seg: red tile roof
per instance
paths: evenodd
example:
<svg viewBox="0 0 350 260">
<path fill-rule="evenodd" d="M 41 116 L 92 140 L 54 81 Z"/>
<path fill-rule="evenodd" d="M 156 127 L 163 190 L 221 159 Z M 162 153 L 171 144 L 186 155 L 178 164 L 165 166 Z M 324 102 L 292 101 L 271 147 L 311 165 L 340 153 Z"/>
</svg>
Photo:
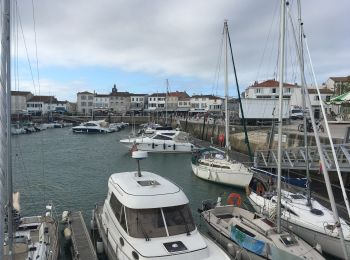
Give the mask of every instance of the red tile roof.
<svg viewBox="0 0 350 260">
<path fill-rule="evenodd" d="M 27 101 L 28 102 L 41 102 L 49 104 L 50 103 L 58 103 L 59 101 L 53 96 L 33 96 L 32 98 Z"/>
<path fill-rule="evenodd" d="M 336 82 L 350 82 L 350 76 L 345 76 L 347 77 L 331 77 L 329 78 Z"/>
<path fill-rule="evenodd" d="M 320 88 L 320 94 L 333 94 L 335 93 L 331 90 L 326 88 L 322 88 L 321 90 Z M 308 93 L 311 94 L 317 94 L 317 90 L 315 89 L 308 89 Z"/>
<path fill-rule="evenodd" d="M 192 98 L 202 98 L 217 99 L 222 99 L 222 98 L 214 96 L 215 95 L 193 95 Z"/>
<path fill-rule="evenodd" d="M 253 85 L 249 86 L 249 88 L 275 88 L 279 87 L 279 81 L 277 81 L 273 79 L 269 80 L 267 80 L 260 83 L 259 84 L 256 80 Z M 299 87 L 296 84 L 284 83 L 283 86 L 286 87 Z"/>
<path fill-rule="evenodd" d="M 11 95 L 14 96 L 26 96 L 32 94 L 31 92 L 25 91 L 11 91 Z"/>
<path fill-rule="evenodd" d="M 175 91 L 177 92 L 172 92 L 168 93 L 168 96 L 174 96 L 180 98 L 187 98 L 190 96 L 185 92 L 187 91 L 183 92 Z"/>
</svg>

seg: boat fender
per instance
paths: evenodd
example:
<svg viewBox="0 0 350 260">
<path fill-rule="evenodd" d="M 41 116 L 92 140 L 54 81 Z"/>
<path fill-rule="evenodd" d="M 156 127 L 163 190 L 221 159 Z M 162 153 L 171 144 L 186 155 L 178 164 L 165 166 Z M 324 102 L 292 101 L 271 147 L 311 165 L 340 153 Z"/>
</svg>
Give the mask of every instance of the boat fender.
<svg viewBox="0 0 350 260">
<path fill-rule="evenodd" d="M 96 251 L 98 254 L 102 254 L 104 250 L 102 239 L 98 239 L 96 243 Z"/>
<path fill-rule="evenodd" d="M 152 148 L 153 150 L 155 146 L 153 142 L 152 144 Z"/>
<path fill-rule="evenodd" d="M 177 145 L 173 144 L 173 150 L 176 150 L 176 146 Z"/>
<path fill-rule="evenodd" d="M 236 253 L 234 244 L 230 242 L 228 243 L 227 244 L 227 250 L 229 253 L 230 254 L 234 257 L 235 257 Z"/>
<path fill-rule="evenodd" d="M 67 226 L 64 230 L 64 236 L 66 240 L 70 240 L 71 238 L 72 233 L 70 228 L 68 227 Z"/>
<path fill-rule="evenodd" d="M 228 197 L 227 202 L 230 205 L 239 206 L 237 207 L 241 206 L 241 198 L 240 194 L 235 193 L 231 193 Z"/>
<path fill-rule="evenodd" d="M 165 151 L 166 147 L 166 144 L 164 142 L 163 144 L 163 148 Z"/>
<path fill-rule="evenodd" d="M 68 222 L 69 215 L 69 211 L 63 211 L 62 216 L 62 222 L 64 223 Z"/>
<path fill-rule="evenodd" d="M 322 253 L 322 248 L 320 244 L 318 242 L 315 246 L 315 248 L 321 255 Z"/>
</svg>

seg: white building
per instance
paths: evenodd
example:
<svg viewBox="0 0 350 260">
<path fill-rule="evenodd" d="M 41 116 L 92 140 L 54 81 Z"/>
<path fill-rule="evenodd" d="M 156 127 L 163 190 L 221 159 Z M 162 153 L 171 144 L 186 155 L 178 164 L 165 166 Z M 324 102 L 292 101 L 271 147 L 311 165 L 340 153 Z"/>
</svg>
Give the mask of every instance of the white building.
<svg viewBox="0 0 350 260">
<path fill-rule="evenodd" d="M 161 111 L 165 110 L 166 96 L 166 94 L 164 93 L 154 93 L 148 96 L 148 110 L 151 111 L 157 111 L 155 110 Z"/>
<path fill-rule="evenodd" d="M 346 76 L 344 77 L 330 77 L 325 83 L 326 88 L 330 89 L 330 90 L 334 91 L 335 95 L 339 95 L 347 92 L 349 91 L 343 91 L 343 88 L 347 86 L 348 87 L 350 87 L 350 76 Z"/>
<path fill-rule="evenodd" d="M 224 103 L 222 98 L 211 95 L 193 95 L 190 100 L 191 106 L 190 112 L 192 113 L 201 112 L 220 112 L 222 111 L 224 107 Z"/>
<path fill-rule="evenodd" d="M 145 107 L 147 103 L 148 99 L 147 98 L 147 94 L 130 94 L 131 101 L 130 106 L 130 110 L 133 111 L 142 111 Z"/>
<path fill-rule="evenodd" d="M 31 99 L 33 96 L 34 95 L 30 92 L 22 91 L 11 91 L 11 112 L 12 114 L 19 113 L 27 112 L 27 100 Z"/>
<path fill-rule="evenodd" d="M 33 96 L 32 98 L 27 101 L 27 111 L 29 114 L 36 115 L 41 115 L 60 110 L 63 110 L 68 111 L 68 103 L 70 102 L 64 101 L 59 101 L 53 96 Z"/>
<path fill-rule="evenodd" d="M 110 95 L 106 94 L 95 94 L 94 96 L 93 103 L 94 109 L 95 111 L 100 110 L 107 110 L 109 109 L 110 99 Z"/>
<path fill-rule="evenodd" d="M 245 92 L 245 98 L 278 98 L 279 96 L 279 82 L 273 79 L 274 80 L 267 80 L 260 83 L 256 82 L 255 80 L 254 84 L 248 87 Z M 296 84 L 283 83 L 283 98 L 285 98 L 290 99 L 294 92 L 299 90 L 302 88 Z"/>
<path fill-rule="evenodd" d="M 94 95 L 96 94 L 86 91 L 82 92 L 78 92 L 77 95 L 77 113 L 85 115 L 92 115 L 92 114 L 94 107 Z"/>
</svg>

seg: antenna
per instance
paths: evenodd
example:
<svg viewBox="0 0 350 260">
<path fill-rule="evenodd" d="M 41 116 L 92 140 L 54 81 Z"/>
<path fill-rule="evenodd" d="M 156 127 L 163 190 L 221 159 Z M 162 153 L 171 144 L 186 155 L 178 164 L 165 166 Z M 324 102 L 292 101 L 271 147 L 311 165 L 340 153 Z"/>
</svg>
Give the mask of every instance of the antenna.
<svg viewBox="0 0 350 260">
<path fill-rule="evenodd" d="M 133 151 L 132 154 L 132 158 L 136 159 L 137 161 L 138 166 L 137 177 L 142 177 L 141 173 L 140 164 L 140 160 L 145 159 L 148 157 L 148 153 L 145 151 Z"/>
</svg>

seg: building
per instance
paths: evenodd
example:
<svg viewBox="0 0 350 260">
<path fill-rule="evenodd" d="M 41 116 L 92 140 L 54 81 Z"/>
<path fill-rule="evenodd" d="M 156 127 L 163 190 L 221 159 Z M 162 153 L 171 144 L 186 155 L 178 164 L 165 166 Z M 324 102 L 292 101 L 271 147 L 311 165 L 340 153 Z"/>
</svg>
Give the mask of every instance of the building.
<svg viewBox="0 0 350 260">
<path fill-rule="evenodd" d="M 131 97 L 130 104 L 130 110 L 135 112 L 136 113 L 140 113 L 147 107 L 148 97 L 147 99 L 147 94 L 131 94 L 130 92 L 130 99 Z"/>
<path fill-rule="evenodd" d="M 154 93 L 148 96 L 148 110 L 149 112 L 156 111 L 161 111 L 165 110 L 166 97 L 166 93 Z"/>
<path fill-rule="evenodd" d="M 346 76 L 344 77 L 330 77 L 325 83 L 325 87 L 333 91 L 334 95 L 338 96 L 339 95 L 346 93 L 350 91 L 350 76 Z"/>
<path fill-rule="evenodd" d="M 61 110 L 68 111 L 68 102 L 66 101 L 59 101 L 53 96 L 33 96 L 32 98 L 27 101 L 27 112 L 32 115 L 44 115 L 48 113 L 55 112 Z"/>
<path fill-rule="evenodd" d="M 94 108 L 94 95 L 96 94 L 86 91 L 82 92 L 78 92 L 77 95 L 77 112 L 78 114 L 89 115 L 91 116 Z"/>
<path fill-rule="evenodd" d="M 33 95 L 31 92 L 21 91 L 11 91 L 11 114 L 26 113 L 27 111 L 27 101 L 33 97 Z"/>
<path fill-rule="evenodd" d="M 189 97 L 189 95 L 185 92 L 181 92 L 178 91 L 174 92 L 169 92 L 167 95 L 167 103 L 166 101 L 167 110 L 170 112 L 174 112 L 178 111 L 179 101 L 180 98 L 182 100 L 190 98 Z M 185 102 L 184 100 L 183 102 Z"/>
<path fill-rule="evenodd" d="M 131 103 L 131 97 L 129 92 L 113 92 L 110 94 L 109 101 L 109 107 L 112 112 L 118 114 L 123 115 L 128 114 L 126 113 L 130 111 Z"/>
<path fill-rule="evenodd" d="M 224 107 L 224 103 L 222 98 L 212 95 L 193 95 L 190 100 L 191 106 L 190 113 L 197 113 L 206 112 L 217 113 L 221 113 Z"/>
<path fill-rule="evenodd" d="M 97 94 L 97 92 L 94 96 L 93 103 L 94 107 L 94 111 L 108 111 L 110 106 L 110 95 L 108 94 Z"/>
<path fill-rule="evenodd" d="M 260 83 L 259 84 L 256 80 L 253 85 L 249 86 L 245 91 L 245 98 L 278 98 L 279 96 L 279 82 L 273 79 L 271 80 L 267 80 Z M 299 90 L 300 92 L 301 87 L 296 84 L 283 83 L 283 98 L 285 98 L 290 99 L 294 92 Z"/>
</svg>

